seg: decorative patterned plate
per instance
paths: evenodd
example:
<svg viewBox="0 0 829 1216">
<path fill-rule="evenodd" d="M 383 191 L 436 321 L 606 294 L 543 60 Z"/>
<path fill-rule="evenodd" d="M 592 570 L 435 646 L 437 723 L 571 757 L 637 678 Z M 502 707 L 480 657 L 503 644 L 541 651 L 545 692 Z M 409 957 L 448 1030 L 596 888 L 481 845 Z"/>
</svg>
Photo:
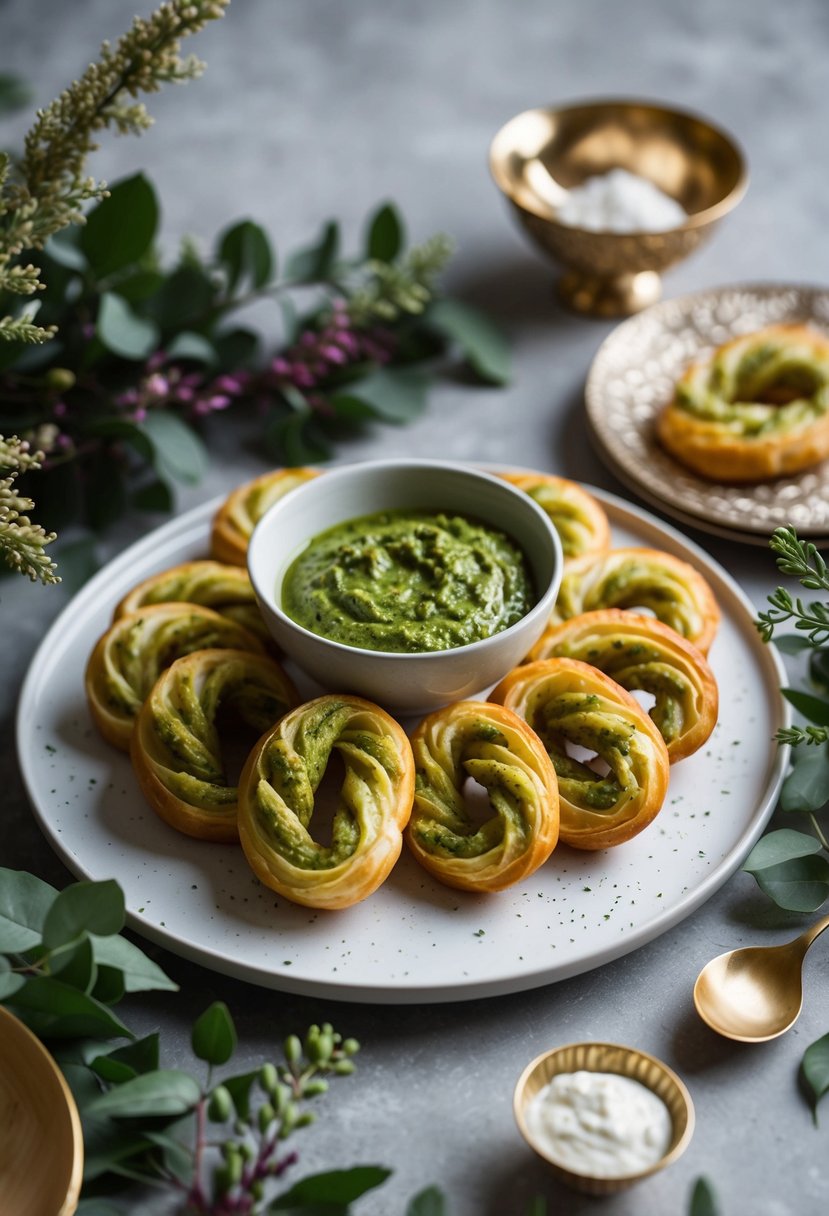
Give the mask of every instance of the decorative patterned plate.
<svg viewBox="0 0 829 1216">
<path fill-rule="evenodd" d="M 720 721 L 706 748 L 673 767 L 666 804 L 649 829 L 619 848 L 588 854 L 559 846 L 549 861 L 529 879 L 495 896 L 477 896 L 442 887 L 404 851 L 387 882 L 368 900 L 344 911 L 324 913 L 290 904 L 259 884 L 238 848 L 181 837 L 152 812 L 141 795 L 128 757 L 106 744 L 92 725 L 84 697 L 83 674 L 90 648 L 109 623 L 114 606 L 135 583 L 160 569 L 205 555 L 217 499 L 173 520 L 126 550 L 95 576 L 73 599 L 46 635 L 30 667 L 19 702 L 17 739 L 21 766 L 37 819 L 51 844 L 78 878 L 116 878 L 125 890 L 129 927 L 173 951 L 220 972 L 273 988 L 336 999 L 394 1004 L 459 1000 L 522 991 L 577 974 L 619 957 L 665 932 L 702 905 L 733 874 L 761 833 L 773 809 L 789 752 L 770 741 L 789 716 L 778 690 L 784 673 L 774 647 L 763 645 L 753 624 L 754 608 L 720 565 L 673 529 L 618 498 L 593 490 L 610 516 L 614 544 L 658 547 L 694 564 L 711 584 L 724 616 L 709 657 L 722 690 Z M 309 697 L 319 691 L 293 669 L 300 689 Z"/>
<path fill-rule="evenodd" d="M 829 461 L 793 476 L 750 485 L 731 485 L 706 481 L 678 463 L 657 441 L 653 423 L 686 365 L 733 337 L 774 323 L 807 322 L 829 335 L 829 290 L 782 284 L 761 284 L 720 288 L 661 302 L 619 325 L 602 344 L 591 366 L 586 386 L 587 417 L 597 449 L 612 471 L 635 492 L 677 519 L 730 539 L 765 545 L 774 527 L 790 523 L 816 543 L 829 545 Z"/>
</svg>

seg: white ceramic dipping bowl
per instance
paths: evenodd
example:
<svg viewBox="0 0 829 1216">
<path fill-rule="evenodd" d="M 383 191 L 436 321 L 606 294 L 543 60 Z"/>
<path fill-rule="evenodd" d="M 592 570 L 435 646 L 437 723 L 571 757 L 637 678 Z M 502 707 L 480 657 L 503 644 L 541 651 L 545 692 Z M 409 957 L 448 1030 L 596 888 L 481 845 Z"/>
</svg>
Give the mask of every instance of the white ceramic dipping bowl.
<svg viewBox="0 0 829 1216">
<path fill-rule="evenodd" d="M 522 661 L 547 624 L 557 595 L 563 568 L 561 542 L 548 517 L 528 495 L 494 475 L 445 461 L 403 459 L 360 463 L 333 469 L 289 492 L 266 512 L 255 528 L 248 550 L 248 569 L 265 622 L 280 648 L 326 690 L 351 692 L 402 712 L 423 713 L 483 691 Z M 531 610 L 515 624 L 488 638 L 448 650 L 418 653 L 393 653 L 355 648 L 314 634 L 288 617 L 282 609 L 282 580 L 289 566 L 311 539 L 335 525 L 376 512 L 401 509 L 461 514 L 507 533 L 528 559 L 537 598 Z"/>
</svg>

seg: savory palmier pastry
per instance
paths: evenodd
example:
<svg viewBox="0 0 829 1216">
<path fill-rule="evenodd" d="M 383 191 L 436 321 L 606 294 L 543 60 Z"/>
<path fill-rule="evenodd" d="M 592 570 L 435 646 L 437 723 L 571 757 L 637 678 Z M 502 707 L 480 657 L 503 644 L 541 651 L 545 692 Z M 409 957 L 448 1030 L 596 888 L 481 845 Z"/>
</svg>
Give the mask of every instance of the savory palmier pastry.
<svg viewBox="0 0 829 1216">
<path fill-rule="evenodd" d="M 306 468 L 283 468 L 268 472 L 242 485 L 232 492 L 221 506 L 214 517 L 211 532 L 211 556 L 221 562 L 242 566 L 246 565 L 248 542 L 256 524 L 270 506 L 292 489 L 317 475 L 317 471 Z"/>
<path fill-rule="evenodd" d="M 615 846 L 635 836 L 653 820 L 663 804 L 669 781 L 669 761 L 666 745 L 654 723 L 628 692 L 598 669 L 577 660 L 561 658 L 532 662 L 510 672 L 492 692 L 491 698 L 516 712 L 540 736 L 558 776 L 561 841 L 577 848 L 592 850 Z M 567 751 L 573 745 L 593 754 L 607 771 L 601 771 Z"/>
<path fill-rule="evenodd" d="M 558 657 L 577 659 L 601 670 L 628 691 L 640 690 L 652 695 L 656 699 L 649 713 L 666 743 L 671 764 L 691 754 L 708 739 L 716 724 L 718 712 L 718 692 L 716 680 L 707 660 L 700 650 L 672 629 L 656 619 L 617 609 L 608 609 L 583 614 L 547 629 L 528 656 L 529 661 Z"/>
<path fill-rule="evenodd" d="M 228 618 L 236 621 L 272 647 L 273 642 L 258 608 L 254 591 L 246 570 L 240 567 L 209 560 L 196 560 L 178 565 L 151 576 L 136 585 L 116 606 L 114 619 L 150 604 L 172 601 L 195 603 L 208 607 Z"/>
<path fill-rule="evenodd" d="M 245 750 L 300 699 L 292 683 L 276 662 L 264 656 L 233 649 L 204 649 L 177 660 L 161 674 L 146 699 L 136 721 L 130 747 L 132 762 L 144 795 L 161 818 L 184 834 L 206 840 L 230 842 L 238 839 L 236 818 L 237 788 L 225 758 L 231 742 L 238 747 L 241 736 L 248 735 Z"/>
<path fill-rule="evenodd" d="M 610 528 L 608 518 L 598 501 L 578 484 L 562 477 L 534 472 L 501 473 L 503 478 L 531 496 L 550 518 L 560 538 L 565 559 L 603 552 L 610 547 Z"/>
<path fill-rule="evenodd" d="M 255 636 L 234 621 L 196 604 L 171 602 L 149 606 L 118 618 L 98 641 L 91 654 L 85 673 L 85 688 L 93 720 L 105 739 L 123 750 L 128 750 L 136 716 L 160 673 L 175 660 L 200 649 L 221 647 L 263 654 L 264 648 Z"/>
<path fill-rule="evenodd" d="M 497 892 L 529 876 L 549 858 L 559 836 L 559 801 L 555 771 L 541 741 L 520 717 L 502 706 L 478 701 L 463 701 L 445 707 L 427 716 L 411 737 L 417 775 L 412 816 L 405 834 L 408 846 L 419 863 L 442 882 L 453 887 L 480 892 Z M 464 785 L 469 777 L 486 789 L 491 813 L 481 824 L 471 815 L 464 796 Z"/>
<path fill-rule="evenodd" d="M 606 608 L 645 609 L 707 653 L 719 624 L 720 612 L 712 591 L 705 579 L 692 565 L 660 550 L 632 547 L 611 550 L 601 555 L 573 560 L 565 571 L 552 617 L 553 624 L 587 612 Z"/>
<path fill-rule="evenodd" d="M 778 324 L 733 339 L 688 368 L 676 385 L 674 398 L 657 417 L 657 433 L 664 447 L 684 465 L 706 478 L 734 482 L 751 482 L 792 473 L 811 466 L 829 456 L 829 339 L 803 324 Z"/>
<path fill-rule="evenodd" d="M 414 783 L 414 765 L 410 743 L 402 727 L 379 706 L 350 695 L 326 695 L 294 708 L 252 750 L 240 779 L 238 820 L 241 843 L 250 866 L 265 885 L 297 904 L 324 909 L 339 909 L 355 904 L 373 893 L 388 876 L 401 851 L 402 833 L 411 812 Z M 346 769 L 331 827 L 330 844 L 323 844 L 313 836 L 316 793 L 334 751 Z"/>
</svg>

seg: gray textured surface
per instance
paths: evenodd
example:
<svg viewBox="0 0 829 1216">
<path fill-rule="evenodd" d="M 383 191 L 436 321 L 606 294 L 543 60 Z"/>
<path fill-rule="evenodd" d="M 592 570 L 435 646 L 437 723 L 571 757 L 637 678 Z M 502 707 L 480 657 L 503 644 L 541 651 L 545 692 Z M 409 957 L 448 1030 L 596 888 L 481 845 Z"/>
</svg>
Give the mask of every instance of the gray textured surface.
<svg viewBox="0 0 829 1216">
<path fill-rule="evenodd" d="M 626 3 L 463 0 L 384 4 L 377 0 L 235 0 L 228 18 L 201 37 L 198 50 L 211 64 L 204 80 L 153 100 L 158 125 L 140 142 L 106 140 L 93 169 L 110 180 L 141 165 L 160 186 L 169 242 L 188 232 L 205 239 L 237 215 L 249 214 L 269 226 L 283 248 L 302 240 L 334 213 L 354 235 L 364 214 L 384 196 L 398 200 L 416 238 L 443 228 L 459 241 L 450 281 L 456 292 L 488 306 L 513 336 L 517 377 L 507 393 L 447 384 L 434 394 L 428 414 L 405 432 L 379 430 L 342 448 L 345 458 L 410 453 L 526 463 L 619 490 L 589 449 L 581 415 L 581 390 L 591 358 L 610 326 L 569 317 L 553 302 L 551 270 L 523 244 L 487 174 L 486 151 L 491 134 L 512 114 L 528 106 L 589 95 L 640 95 L 700 109 L 736 133 L 747 151 L 753 176 L 748 196 L 705 249 L 666 277 L 667 294 L 741 280 L 825 281 L 825 73 L 829 10 L 821 1 L 704 0 L 691 5 L 635 0 Z M 585 976 L 536 992 L 471 1004 L 389 1009 L 339 1005 L 264 992 L 155 951 L 182 988 L 181 994 L 131 1002 L 129 1017 L 141 1027 L 162 1026 L 170 1064 L 186 1059 L 186 1029 L 195 1014 L 219 993 L 237 1016 L 245 1064 L 286 1032 L 325 1016 L 365 1043 L 358 1077 L 337 1087 L 303 1149 L 302 1170 L 376 1160 L 394 1167 L 394 1179 L 359 1208 L 367 1216 L 401 1213 L 415 1190 L 433 1180 L 450 1195 L 453 1216 L 520 1216 L 532 1194 L 547 1194 L 551 1212 L 662 1215 L 685 1212 L 692 1181 L 703 1172 L 715 1183 L 724 1216 L 818 1216 L 829 1204 L 825 1125 L 816 1131 L 797 1090 L 796 1069 L 804 1047 L 829 1029 L 829 966 L 819 945 L 808 963 L 806 1008 L 796 1029 L 782 1040 L 752 1048 L 721 1042 L 697 1021 L 689 999 L 694 978 L 707 958 L 737 943 L 779 940 L 791 927 L 755 894 L 754 882 L 739 874 L 693 918 L 635 954 Z M 588 1037 L 633 1043 L 666 1059 L 686 1077 L 697 1105 L 698 1131 L 683 1161 L 630 1194 L 603 1201 L 577 1198 L 551 1184 L 517 1136 L 511 1113 L 511 1089 L 525 1062 L 549 1045 Z M 17 774 L 11 738 L 15 697 L 38 638 L 65 601 L 65 592 L 0 583 L 3 638 L 0 864 L 30 868 L 60 886 L 70 878 L 39 836 Z M 117 35 L 132 16 L 134 0 L 8 0 L 0 6 L 0 67 L 29 75 L 44 102 L 85 64 L 101 37 Z M 699 538 L 734 573 L 758 604 L 775 576 L 766 553 Z M 180 496 L 182 509 L 233 486 L 262 467 L 239 448 L 217 459 L 205 484 Z M 113 553 L 138 534 L 126 523 L 107 539 Z M 23 128 L 10 121 L 4 143 Z M 160 1210 L 135 1202 L 130 1212 Z"/>
</svg>

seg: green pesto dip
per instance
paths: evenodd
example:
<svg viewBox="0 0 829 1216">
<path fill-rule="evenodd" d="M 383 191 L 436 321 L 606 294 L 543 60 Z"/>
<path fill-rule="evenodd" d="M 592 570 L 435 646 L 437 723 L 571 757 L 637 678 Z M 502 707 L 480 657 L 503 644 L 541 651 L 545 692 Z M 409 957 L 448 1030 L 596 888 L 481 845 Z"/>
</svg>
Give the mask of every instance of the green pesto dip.
<svg viewBox="0 0 829 1216">
<path fill-rule="evenodd" d="M 288 569 L 283 582 L 282 608 L 291 619 L 318 635 L 357 648 L 399 653 L 436 651 L 454 648 L 494 635 L 518 621 L 533 605 L 535 598 L 526 560 L 518 547 L 502 532 L 464 516 L 400 510 L 377 513 L 340 523 L 312 539 Z"/>
</svg>

